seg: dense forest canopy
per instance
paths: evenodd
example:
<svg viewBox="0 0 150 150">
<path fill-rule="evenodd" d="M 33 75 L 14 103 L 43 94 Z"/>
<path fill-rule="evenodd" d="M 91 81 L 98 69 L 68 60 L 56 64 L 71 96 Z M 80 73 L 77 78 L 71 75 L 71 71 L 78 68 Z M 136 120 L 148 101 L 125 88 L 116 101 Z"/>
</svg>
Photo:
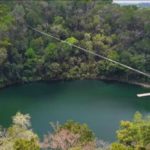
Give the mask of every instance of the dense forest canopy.
<svg viewBox="0 0 150 150">
<path fill-rule="evenodd" d="M 112 4 L 110 0 L 96 0 L 61 0 L 48 0 L 38 1 L 30 0 L 26 1 L 15 0 L 11 1 L 0 1 L 0 87 L 11 84 L 39 80 L 68 79 L 88 79 L 100 78 L 115 79 L 129 81 L 149 82 L 149 79 L 138 74 L 96 57 L 90 54 L 85 53 L 77 49 L 55 40 L 44 36 L 29 29 L 28 25 L 45 32 L 50 33 L 59 38 L 77 44 L 77 45 L 107 57 L 131 66 L 145 72 L 150 72 L 150 14 L 150 8 L 138 8 L 135 6 L 125 6 L 123 7 L 116 4 Z"/>
</svg>

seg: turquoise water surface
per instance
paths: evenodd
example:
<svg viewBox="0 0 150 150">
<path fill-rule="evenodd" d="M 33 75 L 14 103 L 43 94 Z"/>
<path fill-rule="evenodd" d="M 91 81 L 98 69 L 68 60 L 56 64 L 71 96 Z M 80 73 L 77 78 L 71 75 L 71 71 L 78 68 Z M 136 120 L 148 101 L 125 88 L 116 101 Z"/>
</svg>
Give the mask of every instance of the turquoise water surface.
<svg viewBox="0 0 150 150">
<path fill-rule="evenodd" d="M 61 124 L 67 120 L 74 120 L 83 123 L 87 123 L 91 129 L 95 132 L 96 136 L 102 139 L 107 141 L 111 141 L 115 140 L 115 132 L 119 126 L 119 121 L 122 120 L 131 119 L 136 111 L 140 111 L 144 114 L 150 113 L 150 97 L 141 98 L 137 98 L 136 95 L 138 93 L 147 92 L 150 90 L 141 87 L 127 84 L 110 82 L 106 82 L 95 80 L 85 80 L 81 81 L 63 81 L 51 82 L 47 83 L 41 82 L 9 87 L 4 89 L 0 89 L 0 124 L 5 127 L 9 126 L 11 122 L 11 118 L 15 113 L 19 111 L 23 113 L 29 113 L 32 118 L 31 120 L 34 131 L 38 133 L 42 138 L 42 135 L 52 130 L 48 122 L 54 122 L 59 121 Z"/>
</svg>

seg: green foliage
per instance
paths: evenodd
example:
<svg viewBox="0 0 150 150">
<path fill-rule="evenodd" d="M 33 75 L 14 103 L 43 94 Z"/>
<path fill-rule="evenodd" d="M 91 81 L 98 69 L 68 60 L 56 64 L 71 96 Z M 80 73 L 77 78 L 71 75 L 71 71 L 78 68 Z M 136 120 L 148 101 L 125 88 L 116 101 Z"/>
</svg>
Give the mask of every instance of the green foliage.
<svg viewBox="0 0 150 150">
<path fill-rule="evenodd" d="M 64 22 L 63 17 L 59 16 L 56 16 L 54 19 L 54 24 L 63 24 Z"/>
<path fill-rule="evenodd" d="M 57 74 L 58 73 L 59 75 L 60 69 L 60 64 L 56 63 L 52 63 L 51 65 L 50 63 L 50 67 L 51 71 Z"/>
<path fill-rule="evenodd" d="M 29 58 L 35 58 L 36 55 L 34 50 L 32 49 L 34 48 L 28 48 L 25 53 L 25 55 Z"/>
<path fill-rule="evenodd" d="M 43 47 L 44 43 L 43 39 L 41 38 L 43 37 L 38 37 L 40 38 L 33 39 L 30 44 L 31 47 L 37 51 Z"/>
<path fill-rule="evenodd" d="M 70 79 L 79 78 L 80 77 L 79 74 L 79 67 L 77 66 L 75 66 L 69 70 L 69 73 L 67 77 Z"/>
<path fill-rule="evenodd" d="M 113 143 L 111 146 L 111 150 L 134 150 L 131 148 L 129 148 L 125 146 L 122 144 L 117 143 Z"/>
<path fill-rule="evenodd" d="M 145 8 L 127 7 L 121 7 L 117 5 L 110 4 L 112 0 L 98 1 L 92 0 L 72 1 L 68 0 L 56 1 L 20 1 L 14 0 L 16 1 L 4 1 L 0 2 L 0 79 L 1 87 L 17 82 L 26 82 L 36 80 L 68 79 L 78 79 L 109 78 L 130 81 L 130 80 L 138 82 L 149 82 L 150 80 L 135 73 L 92 55 L 71 46 L 72 43 L 96 53 L 118 61 L 145 72 L 150 72 L 150 53 L 149 49 L 150 45 L 149 37 L 150 29 L 150 10 Z M 28 24 L 33 27 L 46 33 L 51 34 L 66 42 L 59 42 L 49 37 L 44 36 L 28 28 Z"/>
<path fill-rule="evenodd" d="M 7 50 L 4 48 L 0 48 L 0 67 L 4 62 L 5 60 L 6 62 L 7 56 Z"/>
<path fill-rule="evenodd" d="M 94 134 L 89 128 L 86 124 L 81 124 L 77 122 L 73 121 L 67 121 L 66 123 L 61 126 L 60 125 L 60 129 L 67 129 L 73 133 L 75 134 L 79 134 L 80 136 L 79 140 L 81 144 L 82 144 L 94 141 L 95 140 L 95 136 Z"/>
<path fill-rule="evenodd" d="M 1 15 L 0 20 L 0 31 L 7 31 L 12 23 L 13 19 L 14 20 L 11 14 L 10 10 L 8 6 L 4 4 L 0 4 L 0 17 Z"/>
<path fill-rule="evenodd" d="M 46 54 L 46 57 L 48 54 L 48 58 L 56 58 L 57 56 L 57 45 L 54 43 L 49 43 L 45 50 Z"/>
<path fill-rule="evenodd" d="M 10 40 L 7 38 L 5 40 L 4 38 L 1 42 L 0 40 L 0 46 L 5 47 L 11 46 Z"/>
<path fill-rule="evenodd" d="M 3 132 L 3 129 L 0 133 L 1 133 L 0 142 L 0 149 L 5 150 L 38 150 L 40 149 L 39 144 L 38 136 L 34 133 L 33 132 L 30 128 L 31 124 L 30 122 L 30 118 L 29 114 L 25 114 L 25 115 L 19 112 L 14 116 L 13 117 L 13 123 L 6 131 L 6 128 Z"/>
<path fill-rule="evenodd" d="M 15 142 L 14 146 L 14 150 L 40 150 L 40 148 L 37 143 L 38 142 L 34 140 L 36 139 L 27 140 L 23 139 L 17 139 Z"/>
<path fill-rule="evenodd" d="M 68 38 L 67 37 L 66 42 L 68 42 L 70 44 L 76 44 L 78 41 L 76 38 L 72 37 Z"/>
<path fill-rule="evenodd" d="M 144 119 L 142 115 L 138 112 L 136 113 L 135 113 L 133 121 L 121 121 L 120 125 L 120 129 L 117 131 L 117 135 L 119 142 L 125 146 L 126 146 L 130 148 L 138 150 L 142 149 L 146 149 L 144 148 L 147 147 L 150 142 L 150 119 L 148 118 Z"/>
<path fill-rule="evenodd" d="M 119 55 L 117 51 L 113 50 L 108 53 L 108 58 L 113 59 L 111 60 L 119 61 Z"/>
<path fill-rule="evenodd" d="M 30 24 L 34 25 L 42 23 L 42 18 L 38 16 L 41 15 L 39 13 L 41 12 L 38 10 L 34 10 L 36 7 L 33 8 L 32 6 L 32 10 L 30 7 L 30 9 L 27 13 L 26 15 L 27 17 L 27 22 Z"/>
</svg>

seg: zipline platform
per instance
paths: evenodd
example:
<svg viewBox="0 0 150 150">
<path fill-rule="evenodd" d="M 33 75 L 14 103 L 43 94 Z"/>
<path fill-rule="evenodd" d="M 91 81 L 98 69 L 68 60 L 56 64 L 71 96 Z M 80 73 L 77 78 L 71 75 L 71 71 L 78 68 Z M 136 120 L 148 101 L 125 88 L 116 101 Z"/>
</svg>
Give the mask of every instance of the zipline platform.
<svg viewBox="0 0 150 150">
<path fill-rule="evenodd" d="M 150 93 L 145 93 L 141 94 L 137 94 L 138 97 L 141 97 L 150 96 Z"/>
</svg>

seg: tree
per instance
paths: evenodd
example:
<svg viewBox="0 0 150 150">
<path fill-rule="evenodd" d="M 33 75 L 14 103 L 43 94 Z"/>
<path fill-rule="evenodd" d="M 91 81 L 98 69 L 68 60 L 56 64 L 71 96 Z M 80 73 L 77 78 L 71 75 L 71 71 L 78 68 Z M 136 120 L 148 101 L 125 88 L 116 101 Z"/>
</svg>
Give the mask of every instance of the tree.
<svg viewBox="0 0 150 150">
<path fill-rule="evenodd" d="M 17 139 L 15 142 L 14 146 L 14 150 L 40 150 L 40 148 L 36 140 L 34 139 L 29 140 L 23 139 Z"/>
<path fill-rule="evenodd" d="M 48 67 L 47 70 L 48 71 L 47 74 L 47 78 L 55 79 L 60 77 L 58 76 L 61 74 L 62 70 L 60 64 L 56 62 L 52 62 L 54 63 L 50 63 L 47 67 Z"/>
<path fill-rule="evenodd" d="M 126 146 L 122 144 L 116 143 L 114 143 L 112 144 L 110 149 L 113 150 L 133 150 L 133 149 Z"/>
<path fill-rule="evenodd" d="M 1 15 L 0 20 L 0 32 L 5 31 L 5 32 L 8 31 L 9 27 L 11 26 L 14 19 L 12 15 L 11 14 L 10 8 L 6 5 L 4 4 L 0 4 L 0 17 Z"/>
<path fill-rule="evenodd" d="M 34 50 L 32 49 L 34 48 L 28 48 L 26 52 L 25 53 L 25 54 L 27 57 L 32 59 L 36 57 L 36 54 Z"/>
<path fill-rule="evenodd" d="M 29 114 L 25 114 L 25 115 L 20 113 L 19 111 L 15 116 L 13 116 L 12 120 L 13 118 L 13 124 L 14 124 L 21 127 L 21 128 L 25 128 L 26 129 L 31 126 L 30 120 L 31 118 Z"/>
<path fill-rule="evenodd" d="M 39 144 L 39 140 L 37 135 L 30 129 L 31 124 L 30 122 L 30 118 L 29 114 L 22 114 L 19 112 L 14 116 L 13 117 L 13 122 L 12 126 L 7 129 L 8 130 L 2 130 L 1 132 L 0 143 L 0 149 L 5 150 L 40 150 Z"/>
<path fill-rule="evenodd" d="M 55 150 L 59 149 L 64 150 L 71 148 L 69 147 L 74 147 L 77 143 L 79 139 L 79 136 L 81 135 L 75 134 L 66 129 L 64 129 L 60 130 L 61 131 L 54 133 L 56 134 L 51 134 L 47 136 L 45 136 L 44 141 L 42 145 L 42 148 L 48 149 L 46 148 L 57 149 Z"/>
<path fill-rule="evenodd" d="M 90 130 L 86 124 L 81 124 L 77 122 L 73 121 L 67 121 L 65 124 L 57 126 L 57 127 L 53 129 L 56 129 L 53 134 L 47 134 L 49 135 L 45 136 L 44 141 L 42 144 L 42 148 L 46 148 L 44 149 L 50 148 L 56 150 L 58 149 L 63 150 L 83 150 L 94 150 L 95 148 L 95 138 L 94 133 Z"/>
<path fill-rule="evenodd" d="M 66 123 L 61 126 L 60 125 L 60 129 L 67 129 L 71 132 L 75 134 L 79 134 L 80 136 L 79 140 L 81 144 L 82 144 L 94 141 L 95 140 L 95 136 L 94 134 L 89 128 L 86 124 L 81 124 L 77 122 L 73 121 L 67 121 Z"/>
<path fill-rule="evenodd" d="M 74 37 L 70 37 L 65 40 L 65 41 L 69 43 L 70 45 L 73 44 L 77 44 L 78 42 L 78 40 Z"/>
<path fill-rule="evenodd" d="M 12 12 L 14 17 L 15 17 L 16 22 L 22 24 L 24 23 L 25 11 L 23 6 L 22 5 L 18 5 L 18 3 L 14 8 L 13 12 Z"/>
<path fill-rule="evenodd" d="M 0 66 L 6 61 L 7 57 L 7 50 L 4 48 L 0 48 Z"/>
<path fill-rule="evenodd" d="M 134 116 L 134 117 L 133 121 L 121 121 L 120 125 L 120 129 L 117 132 L 117 137 L 120 144 L 119 145 L 113 144 L 113 147 L 118 146 L 126 147 L 132 150 L 133 149 L 138 149 L 136 150 L 144 149 L 144 150 L 149 146 L 150 140 L 150 119 L 148 118 L 144 119 L 142 115 L 138 112 L 136 112 Z"/>
<path fill-rule="evenodd" d="M 46 59 L 50 59 L 54 58 L 55 59 L 58 55 L 57 49 L 57 45 L 54 43 L 49 43 L 45 49 L 45 57 Z"/>
</svg>

